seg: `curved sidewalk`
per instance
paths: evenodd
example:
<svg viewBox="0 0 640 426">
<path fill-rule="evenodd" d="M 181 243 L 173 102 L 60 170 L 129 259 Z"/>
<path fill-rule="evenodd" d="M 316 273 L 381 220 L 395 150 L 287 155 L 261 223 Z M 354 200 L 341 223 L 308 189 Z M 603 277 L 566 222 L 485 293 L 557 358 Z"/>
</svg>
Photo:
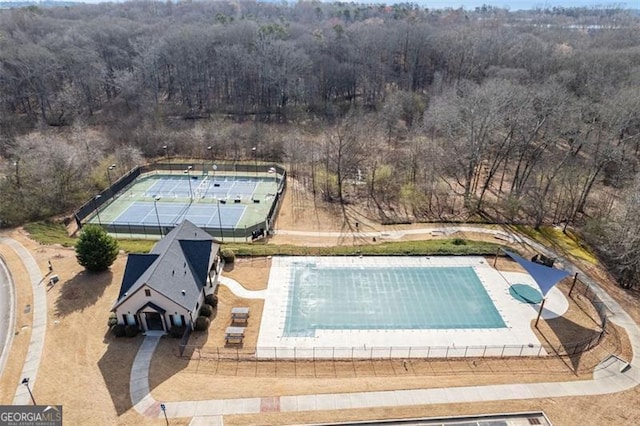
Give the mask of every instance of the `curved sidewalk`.
<svg viewBox="0 0 640 426">
<path fill-rule="evenodd" d="M 224 285 L 229 288 L 232 293 L 239 297 L 249 299 L 264 299 L 265 297 L 266 290 L 253 290 L 255 291 L 245 289 L 241 284 L 234 280 L 228 277 L 220 276 L 218 282 Z"/>
<path fill-rule="evenodd" d="M 20 378 L 29 378 L 30 388 L 34 387 L 43 350 L 47 323 L 47 310 L 46 291 L 41 270 L 32 255 L 17 241 L 13 239 L 5 237 L 0 237 L 0 244 L 4 244 L 10 247 L 21 259 L 28 273 L 31 284 L 33 296 L 33 303 L 31 310 L 33 314 L 33 318 L 31 336 L 27 353 Z M 31 400 L 28 391 L 24 385 L 18 382 L 13 402 L 14 405 L 19 405 L 30 404 Z"/>
<path fill-rule="evenodd" d="M 607 306 L 611 313 L 609 320 L 626 329 L 632 348 L 633 356 L 628 365 L 613 355 L 603 361 L 594 373 L 593 379 L 580 381 L 495 385 L 405 390 L 269 397 L 170 402 L 165 403 L 167 417 L 194 417 L 193 423 L 212 424 L 222 424 L 222 416 L 232 414 L 256 414 L 261 412 L 263 406 L 276 407 L 282 412 L 346 409 L 470 402 L 494 401 L 605 394 L 624 391 L 640 384 L 640 328 L 618 303 L 576 267 L 563 259 L 567 269 L 581 274 L 583 280 L 590 284 Z M 158 418 L 163 416 L 159 404 L 150 394 L 148 375 L 151 358 L 159 341 L 159 337 L 146 337 L 134 361 L 131 376 L 131 398 L 133 406 L 140 414 Z M 442 232 L 459 231 L 486 232 L 516 242 L 523 242 L 548 255 L 558 256 L 531 240 L 500 231 L 469 227 L 448 227 Z M 427 233 L 440 230 L 435 228 L 426 230 L 412 230 L 410 234 Z M 234 282 L 230 287 L 233 291 L 238 283 Z M 226 285 L 221 276 L 221 282 Z"/>
</svg>

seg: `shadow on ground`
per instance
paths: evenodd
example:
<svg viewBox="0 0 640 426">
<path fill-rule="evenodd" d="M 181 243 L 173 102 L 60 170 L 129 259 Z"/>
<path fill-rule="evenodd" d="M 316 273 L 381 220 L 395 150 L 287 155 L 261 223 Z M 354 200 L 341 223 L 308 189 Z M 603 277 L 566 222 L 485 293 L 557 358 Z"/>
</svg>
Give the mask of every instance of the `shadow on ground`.
<svg viewBox="0 0 640 426">
<path fill-rule="evenodd" d="M 203 340 L 202 346 L 208 337 L 208 333 L 204 332 L 193 332 L 189 341 L 190 345 L 185 350 L 184 355 L 180 356 L 179 351 L 179 347 L 180 339 L 176 339 L 166 336 L 161 339 L 152 357 L 149 375 L 149 387 L 151 392 L 164 382 L 188 367 L 191 356 L 195 356 L 194 351 L 197 346 L 193 346 L 194 336 Z"/>
<path fill-rule="evenodd" d="M 114 337 L 110 331 L 106 332 L 104 340 L 108 345 L 106 351 L 99 360 L 97 364 L 107 388 L 115 408 L 118 416 L 121 415 L 132 407 L 129 384 L 132 365 L 139 348 L 145 336 L 139 335 L 134 338 L 123 337 L 119 338 Z"/>
<path fill-rule="evenodd" d="M 583 352 L 588 348 L 590 343 L 600 335 L 599 329 L 586 328 L 562 316 L 561 316 L 556 318 L 544 321 L 540 321 L 538 329 L 543 340 L 544 345 L 552 348 L 551 352 L 561 356 L 570 355 L 564 358 L 569 360 L 567 365 L 574 373 L 578 373 Z M 555 335 L 554 338 L 551 334 Z"/>
<path fill-rule="evenodd" d="M 100 298 L 103 294 L 106 288 L 113 281 L 113 273 L 109 270 L 98 273 L 83 271 L 79 273 L 71 279 L 62 283 L 55 284 L 61 287 L 59 296 L 56 300 L 55 305 L 55 315 L 63 317 L 77 311 L 82 311 L 86 308 L 94 305 Z"/>
</svg>

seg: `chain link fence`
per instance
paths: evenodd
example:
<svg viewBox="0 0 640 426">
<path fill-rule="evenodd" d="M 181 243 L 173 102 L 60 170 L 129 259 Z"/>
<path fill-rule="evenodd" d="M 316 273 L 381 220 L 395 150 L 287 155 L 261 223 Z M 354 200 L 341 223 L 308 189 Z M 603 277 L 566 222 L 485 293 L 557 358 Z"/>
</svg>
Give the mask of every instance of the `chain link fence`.
<svg viewBox="0 0 640 426">
<path fill-rule="evenodd" d="M 576 279 L 567 294 L 575 305 L 595 322 L 588 338 L 570 342 L 547 343 L 538 345 L 434 346 L 380 347 L 334 347 L 302 348 L 255 347 L 232 345 L 221 347 L 204 347 L 179 343 L 175 356 L 194 361 L 200 366 L 215 365 L 217 370 L 221 366 L 253 370 L 257 373 L 263 370 L 288 375 L 293 371 L 298 375 L 308 376 L 309 370 L 318 371 L 353 372 L 369 369 L 368 375 L 384 370 L 389 374 L 406 374 L 410 369 L 416 374 L 457 374 L 463 372 L 537 373 L 546 374 L 557 372 L 577 374 L 594 371 L 603 359 L 621 351 L 621 339 L 616 329 L 608 324 L 606 306 L 588 284 Z"/>
<path fill-rule="evenodd" d="M 215 164 L 215 171 L 210 163 L 202 162 L 190 162 L 186 163 L 174 161 L 163 163 L 157 163 L 136 167 L 120 178 L 110 186 L 82 205 L 74 214 L 75 221 L 79 229 L 113 198 L 134 184 L 138 177 L 151 173 L 171 174 L 175 172 L 182 174 L 184 169 L 190 165 L 192 173 L 212 174 L 219 173 L 229 176 L 273 175 L 277 186 L 271 206 L 264 220 L 247 226 L 239 227 L 204 227 L 203 229 L 214 237 L 222 239 L 232 239 L 249 240 L 254 232 L 269 232 L 278 213 L 284 192 L 286 188 L 286 170 L 278 164 L 245 164 L 222 162 Z M 102 223 L 106 231 L 117 236 L 129 238 L 156 238 L 161 235 L 165 235 L 172 230 L 175 226 L 167 226 L 147 225 L 139 223 L 122 223 L 118 224 Z"/>
</svg>

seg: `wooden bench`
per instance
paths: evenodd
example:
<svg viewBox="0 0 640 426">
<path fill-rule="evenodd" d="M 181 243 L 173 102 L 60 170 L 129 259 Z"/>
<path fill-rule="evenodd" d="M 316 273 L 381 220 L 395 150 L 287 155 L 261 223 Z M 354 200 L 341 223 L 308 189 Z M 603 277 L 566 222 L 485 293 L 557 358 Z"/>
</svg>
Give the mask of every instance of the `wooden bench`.
<svg viewBox="0 0 640 426">
<path fill-rule="evenodd" d="M 245 327 L 237 327 L 231 326 L 226 328 L 225 333 L 225 339 L 226 343 L 242 343 L 244 336 Z"/>
</svg>

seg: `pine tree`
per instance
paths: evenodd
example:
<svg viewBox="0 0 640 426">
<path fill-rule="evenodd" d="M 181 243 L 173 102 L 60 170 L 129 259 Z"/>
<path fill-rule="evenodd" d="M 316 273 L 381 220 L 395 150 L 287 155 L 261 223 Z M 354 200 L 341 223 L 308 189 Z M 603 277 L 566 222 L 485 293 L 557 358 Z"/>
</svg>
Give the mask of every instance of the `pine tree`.
<svg viewBox="0 0 640 426">
<path fill-rule="evenodd" d="M 79 264 L 85 267 L 88 271 L 97 272 L 103 271 L 107 269 L 112 265 L 116 258 L 118 253 L 118 243 L 113 237 L 109 236 L 102 227 L 95 225 L 85 225 L 79 238 L 75 246 L 77 260 Z"/>
</svg>

